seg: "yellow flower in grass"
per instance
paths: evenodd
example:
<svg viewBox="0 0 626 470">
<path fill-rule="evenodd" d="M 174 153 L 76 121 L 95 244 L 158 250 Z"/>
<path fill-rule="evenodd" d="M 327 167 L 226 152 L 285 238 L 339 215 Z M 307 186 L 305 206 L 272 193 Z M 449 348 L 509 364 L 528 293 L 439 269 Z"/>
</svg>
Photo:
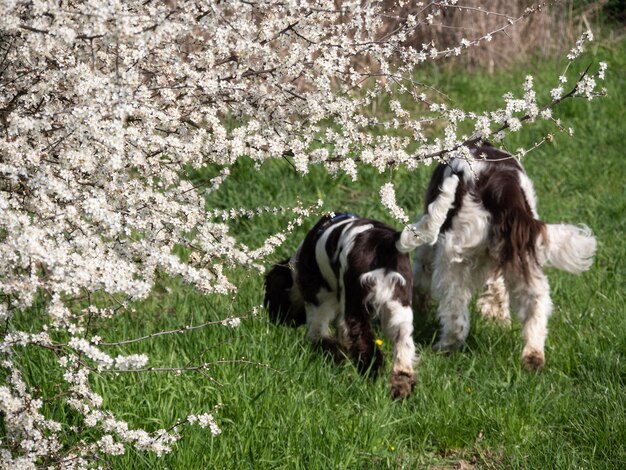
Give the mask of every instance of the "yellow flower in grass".
<svg viewBox="0 0 626 470">
<path fill-rule="evenodd" d="M 381 346 L 383 345 L 383 340 L 381 339 L 376 339 L 375 342 L 376 345 L 380 347 Z"/>
</svg>

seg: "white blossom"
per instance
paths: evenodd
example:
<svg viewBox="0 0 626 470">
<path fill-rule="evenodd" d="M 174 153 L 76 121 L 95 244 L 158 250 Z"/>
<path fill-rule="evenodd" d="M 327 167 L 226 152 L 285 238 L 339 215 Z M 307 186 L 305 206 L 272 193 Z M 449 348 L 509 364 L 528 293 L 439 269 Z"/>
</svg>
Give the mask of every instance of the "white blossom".
<svg viewBox="0 0 626 470">
<path fill-rule="evenodd" d="M 121 370 L 130 370 L 139 369 L 145 366 L 148 362 L 148 356 L 144 354 L 132 354 L 134 355 L 122 356 L 117 356 L 115 359 L 115 368 Z"/>
<path fill-rule="evenodd" d="M 240 326 L 241 322 L 241 318 L 237 317 L 232 317 L 227 319 L 222 322 L 223 324 L 231 327 L 232 328 L 236 328 Z"/>
<path fill-rule="evenodd" d="M 399 206 L 396 201 L 395 189 L 393 183 L 390 182 L 383 185 L 380 189 L 380 196 L 382 204 L 388 209 L 393 217 L 404 224 L 408 224 L 409 219 L 404 210 L 404 209 Z"/>
<path fill-rule="evenodd" d="M 350 2 L 341 7 L 327 0 L 292 2 L 107 1 L 66 2 L 39 0 L 31 2 L 3 1 L 0 6 L 0 110 L 0 320 L 7 326 L 0 340 L 0 359 L 8 380 L 0 388 L 0 410 L 5 424 L 0 468 L 87 467 L 96 455 L 121 455 L 128 446 L 164 455 L 180 437 L 175 423 L 153 432 L 133 428 L 104 407 L 105 398 L 93 390 L 89 380 L 92 373 L 137 373 L 148 365 L 148 355 L 123 350 L 123 341 L 115 344 L 105 328 L 93 332 L 91 320 L 105 321 L 150 295 L 161 274 L 172 275 L 206 295 L 234 294 L 238 288 L 230 277 L 234 269 L 263 271 L 266 259 L 300 226 L 322 210 L 322 201 L 285 201 L 282 207 L 222 207 L 210 203 L 232 176 L 231 167 L 243 157 L 251 159 L 259 170 L 270 159 L 286 159 L 300 175 L 308 173 L 313 165 L 321 165 L 331 176 L 344 172 L 355 181 L 360 166 L 368 165 L 382 172 L 401 165 L 408 169 L 468 153 L 464 144 L 472 138 L 497 140 L 536 118 L 553 119 L 551 109 L 539 106 L 531 77 L 527 77 L 521 89 L 506 94 L 501 108 L 473 113 L 456 107 L 426 84 L 415 83 L 414 71 L 420 64 L 477 47 L 482 39 L 466 39 L 444 50 L 433 41 L 416 48 L 409 45 L 415 30 L 444 21 L 444 9 L 458 4 L 456 0 L 417 5 L 424 10 L 409 17 L 390 33 L 379 34 L 395 7 L 392 2 Z M 26 354 L 34 347 L 54 355 L 63 379 L 57 400 L 77 413 L 83 424 L 70 426 L 45 418 L 38 383 L 25 383 L 13 357 L 18 350 Z M 232 220 L 279 216 L 286 222 L 248 247 L 230 228 Z M 409 220 L 397 202 L 392 181 L 380 188 L 380 199 L 392 217 L 405 225 Z M 597 96 L 597 81 L 603 79 L 607 66 L 601 62 L 599 71 L 577 82 L 577 94 L 588 99 Z M 40 313 L 41 329 L 21 332 L 13 322 L 14 314 L 30 309 Z M 212 414 L 190 415 L 187 421 L 209 428 L 214 437 L 221 432 Z M 554 101 L 564 96 L 570 62 L 551 94 Z M 590 31 L 580 38 L 568 57 L 573 61 L 592 38 Z M 224 324 L 236 328 L 242 319 L 226 311 Z M 506 18 L 497 32 L 502 32 L 519 19 Z M 373 111 L 380 102 L 390 103 L 384 114 Z M 474 129 L 472 137 L 457 135 L 464 128 Z"/>
<path fill-rule="evenodd" d="M 557 100 L 560 99 L 564 91 L 562 86 L 558 86 L 550 91 L 551 96 L 553 100 Z"/>
<path fill-rule="evenodd" d="M 605 62 L 599 62 L 599 66 L 598 77 L 600 80 L 604 80 L 605 76 L 606 69 L 608 68 L 608 64 Z"/>
<path fill-rule="evenodd" d="M 517 118 L 511 117 L 507 122 L 511 131 L 514 132 L 518 131 L 521 127 L 521 123 L 519 119 Z"/>
<path fill-rule="evenodd" d="M 205 413 L 200 415 L 190 415 L 186 418 L 190 424 L 198 424 L 201 428 L 205 428 L 209 427 L 210 431 L 213 436 L 217 436 L 222 432 L 215 420 L 214 416 L 210 413 Z"/>
</svg>

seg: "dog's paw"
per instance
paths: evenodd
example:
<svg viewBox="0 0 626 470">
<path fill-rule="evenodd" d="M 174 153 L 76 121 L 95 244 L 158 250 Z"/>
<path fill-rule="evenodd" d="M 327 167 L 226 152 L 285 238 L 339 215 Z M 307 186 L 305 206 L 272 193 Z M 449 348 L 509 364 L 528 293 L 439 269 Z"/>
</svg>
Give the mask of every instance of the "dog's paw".
<svg viewBox="0 0 626 470">
<path fill-rule="evenodd" d="M 393 372 L 390 378 L 390 386 L 391 398 L 395 400 L 398 399 L 403 399 L 408 397 L 414 389 L 416 382 L 414 373 L 412 373 L 401 371 L 403 372 Z"/>
<path fill-rule="evenodd" d="M 522 357 L 522 364 L 524 369 L 531 372 L 538 372 L 543 370 L 545 363 L 545 359 L 543 351 L 533 350 L 529 351 L 524 353 Z"/>
</svg>

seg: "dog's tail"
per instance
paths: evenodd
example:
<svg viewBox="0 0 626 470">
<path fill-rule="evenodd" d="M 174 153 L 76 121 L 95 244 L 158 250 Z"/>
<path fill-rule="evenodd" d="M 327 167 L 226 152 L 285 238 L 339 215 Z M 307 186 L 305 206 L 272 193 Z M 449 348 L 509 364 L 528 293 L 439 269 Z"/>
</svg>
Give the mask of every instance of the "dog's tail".
<svg viewBox="0 0 626 470">
<path fill-rule="evenodd" d="M 290 260 L 287 259 L 282 262 L 275 265 L 267 274 L 265 278 L 265 288 L 264 305 L 268 311 L 270 321 L 276 324 L 280 323 L 296 327 L 306 323 L 306 315 L 303 303 L 298 290 L 294 283 L 291 269 L 289 265 Z"/>
<path fill-rule="evenodd" d="M 592 263 L 596 248 L 596 240 L 591 231 L 588 227 L 565 224 L 547 224 L 537 219 L 528 210 L 517 210 L 515 207 L 509 210 L 499 226 L 500 236 L 503 243 L 501 254 L 501 261 L 503 266 L 512 265 L 517 271 L 521 270 L 526 278 L 530 275 L 531 263 L 536 263 L 541 266 L 553 267 L 574 274 L 579 274 L 589 269 Z"/>
<path fill-rule="evenodd" d="M 540 248 L 543 264 L 549 267 L 553 267 L 574 274 L 579 274 L 589 269 L 592 264 L 597 245 L 596 240 L 590 228 L 584 225 L 577 226 L 568 224 L 547 224 L 547 232 L 543 239 L 543 244 Z"/>
<path fill-rule="evenodd" d="M 440 188 L 441 192 L 428 206 L 426 213 L 414 224 L 405 227 L 396 243 L 397 250 L 402 253 L 407 253 L 422 245 L 428 244 L 432 245 L 436 243 L 441 229 L 447 218 L 448 212 L 453 208 L 459 179 L 457 175 L 453 174 L 443 179 Z"/>
</svg>

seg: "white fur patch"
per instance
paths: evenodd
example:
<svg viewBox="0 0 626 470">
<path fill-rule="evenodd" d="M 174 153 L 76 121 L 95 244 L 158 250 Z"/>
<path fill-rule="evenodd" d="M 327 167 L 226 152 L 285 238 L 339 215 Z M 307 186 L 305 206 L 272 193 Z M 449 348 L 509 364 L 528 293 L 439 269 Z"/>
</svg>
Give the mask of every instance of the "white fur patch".
<svg viewBox="0 0 626 470">
<path fill-rule="evenodd" d="M 373 306 L 375 311 L 373 315 L 379 315 L 381 307 L 391 301 L 395 298 L 394 291 L 396 284 L 403 286 L 406 285 L 406 279 L 400 273 L 393 271 L 388 271 L 384 268 L 381 268 L 362 274 L 359 279 L 362 285 L 370 289 L 364 301 Z"/>
<path fill-rule="evenodd" d="M 463 179 L 467 184 L 471 185 L 476 178 L 486 170 L 488 163 L 480 159 L 479 160 L 473 159 L 469 160 L 456 158 L 449 163 L 449 174 L 455 173 L 462 175 Z"/>
<path fill-rule="evenodd" d="M 336 223 L 327 228 L 317 242 L 315 248 L 315 257 L 321 273 L 325 280 L 334 291 L 338 291 L 338 284 L 337 279 L 333 270 L 331 264 L 326 248 L 327 241 L 331 233 L 335 230 L 345 225 L 354 223 L 355 219 L 347 219 L 347 220 Z"/>
<path fill-rule="evenodd" d="M 486 289 L 477 300 L 477 307 L 483 317 L 495 320 L 507 325 L 510 324 L 509 297 L 503 277 L 496 272 L 493 272 L 486 281 Z"/>
<path fill-rule="evenodd" d="M 373 228 L 373 224 L 365 224 L 367 225 L 362 225 L 352 228 L 348 228 L 344 233 L 339 243 L 335 256 L 339 256 L 340 266 L 345 269 L 347 269 L 348 263 L 347 258 L 353 247 L 355 238 L 360 234 L 369 230 Z M 334 259 L 337 261 L 337 258 Z"/>
<path fill-rule="evenodd" d="M 373 285 L 384 285 L 389 288 L 393 288 L 397 284 L 404 286 L 406 285 L 406 280 L 401 274 L 395 271 L 390 271 L 386 273 L 384 268 L 380 268 L 375 270 L 365 273 L 360 276 L 360 281 L 363 286 L 370 284 Z"/>
<path fill-rule="evenodd" d="M 318 306 L 308 302 L 305 305 L 307 325 L 307 337 L 312 341 L 316 341 L 325 338 L 331 337 L 330 325 L 334 320 L 339 310 L 336 297 L 333 292 L 328 291 L 322 288 L 317 295 Z"/>
<path fill-rule="evenodd" d="M 443 237 L 443 246 L 447 254 L 447 258 L 452 262 L 460 262 L 470 257 L 473 257 L 477 252 L 482 251 L 487 247 L 491 217 L 488 211 L 468 193 L 463 199 L 462 206 L 460 210 L 454 218 L 452 222 L 452 230 L 446 233 Z"/>
<path fill-rule="evenodd" d="M 522 191 L 535 219 L 539 218 L 537 210 L 537 200 L 533 185 L 531 181 L 525 173 L 519 170 L 518 175 L 519 181 Z"/>
</svg>

